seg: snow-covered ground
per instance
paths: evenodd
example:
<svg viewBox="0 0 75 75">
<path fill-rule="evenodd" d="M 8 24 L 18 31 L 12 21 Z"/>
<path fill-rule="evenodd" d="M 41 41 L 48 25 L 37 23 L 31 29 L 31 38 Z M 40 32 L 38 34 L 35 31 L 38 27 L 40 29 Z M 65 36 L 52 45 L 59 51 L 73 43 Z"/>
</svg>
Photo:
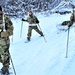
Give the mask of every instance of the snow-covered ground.
<svg viewBox="0 0 75 75">
<path fill-rule="evenodd" d="M 12 19 L 14 26 L 14 28 L 13 43 L 11 39 L 11 42 L 10 51 L 14 66 L 16 71 L 16 75 L 75 75 L 75 46 L 75 29 L 74 27 L 70 29 L 69 38 L 68 56 L 68 58 L 65 58 L 66 54 L 67 40 L 67 38 L 68 32 L 62 31 L 57 30 L 56 25 L 61 23 L 66 20 L 69 20 L 70 14 L 61 15 L 57 14 L 51 14 L 53 15 L 45 16 L 45 17 L 41 15 L 39 15 L 37 16 L 40 21 L 40 23 L 39 24 L 45 36 L 45 38 L 47 42 L 47 44 L 45 41 L 43 37 L 39 37 L 40 35 L 33 30 L 31 40 L 29 43 L 25 43 L 27 35 L 28 25 L 28 23 L 24 22 L 23 23 L 22 33 L 21 32 L 21 28 L 22 22 L 20 19 Z M 20 36 L 20 32 L 22 35 L 21 36 L 20 38 Z M 11 67 L 12 69 L 12 64 Z"/>
</svg>

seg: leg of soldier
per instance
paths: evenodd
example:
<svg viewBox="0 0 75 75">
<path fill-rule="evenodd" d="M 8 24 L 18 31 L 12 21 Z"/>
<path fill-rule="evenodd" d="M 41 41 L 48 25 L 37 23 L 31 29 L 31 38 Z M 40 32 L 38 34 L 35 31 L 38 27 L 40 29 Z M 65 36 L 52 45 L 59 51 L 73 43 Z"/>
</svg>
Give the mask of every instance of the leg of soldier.
<svg viewBox="0 0 75 75">
<path fill-rule="evenodd" d="M 42 31 L 39 30 L 37 26 L 34 26 L 34 30 L 42 36 L 44 36 Z"/>
<path fill-rule="evenodd" d="M 9 49 L 9 45 L 5 46 L 2 47 L 2 48 L 4 52 L 2 56 L 2 63 L 3 65 L 2 70 L 2 74 L 9 73 L 9 69 L 10 61 L 10 56 Z"/>
<path fill-rule="evenodd" d="M 2 55 L 4 55 L 4 51 L 1 45 L 0 46 L 0 62 L 2 63 L 3 62 Z"/>
<path fill-rule="evenodd" d="M 32 34 L 32 28 L 33 30 L 32 26 L 29 26 L 28 30 L 27 39 L 29 42 Z"/>
</svg>

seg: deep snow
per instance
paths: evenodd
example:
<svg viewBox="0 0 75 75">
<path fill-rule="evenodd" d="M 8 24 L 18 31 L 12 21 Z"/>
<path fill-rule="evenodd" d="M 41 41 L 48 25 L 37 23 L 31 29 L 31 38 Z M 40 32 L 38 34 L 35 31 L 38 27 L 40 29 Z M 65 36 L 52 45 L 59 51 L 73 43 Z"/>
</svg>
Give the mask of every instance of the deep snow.
<svg viewBox="0 0 75 75">
<path fill-rule="evenodd" d="M 61 23 L 66 20 L 69 20 L 70 14 L 61 15 L 59 14 L 54 14 L 46 16 L 42 16 L 41 14 L 37 16 L 39 18 L 40 22 L 40 24 L 39 24 L 45 36 L 47 43 L 45 42 L 43 37 L 39 37 L 39 34 L 37 33 L 33 30 L 31 40 L 29 43 L 25 43 L 27 35 L 28 23 L 24 22 L 23 23 L 22 35 L 20 38 L 21 28 L 22 23 L 21 19 L 12 19 L 14 26 L 14 28 L 13 43 L 11 39 L 10 53 L 13 61 L 13 63 L 16 71 L 16 75 L 75 75 L 75 68 L 74 70 L 75 64 L 75 31 L 74 33 L 75 29 L 74 27 L 70 29 L 69 38 L 68 56 L 68 58 L 65 58 L 66 54 L 67 38 L 67 36 L 68 32 L 63 31 L 59 31 L 56 27 L 56 25 Z M 11 67 L 12 69 L 12 64 Z"/>
</svg>

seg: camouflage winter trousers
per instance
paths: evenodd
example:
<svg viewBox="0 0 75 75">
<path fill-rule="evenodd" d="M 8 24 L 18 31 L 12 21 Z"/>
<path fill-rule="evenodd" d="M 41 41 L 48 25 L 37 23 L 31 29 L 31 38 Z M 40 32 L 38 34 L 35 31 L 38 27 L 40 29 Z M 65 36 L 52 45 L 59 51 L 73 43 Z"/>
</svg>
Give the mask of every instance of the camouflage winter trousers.
<svg viewBox="0 0 75 75">
<path fill-rule="evenodd" d="M 32 31 L 33 29 L 38 33 L 41 35 L 43 35 L 43 33 L 39 30 L 37 26 L 29 26 L 28 31 L 27 38 L 31 39 L 30 38 L 32 34 Z"/>
<path fill-rule="evenodd" d="M 4 66 L 9 66 L 10 62 L 10 58 L 9 47 L 9 41 L 11 41 L 7 38 L 0 38 L 0 61 L 3 65 Z"/>
</svg>

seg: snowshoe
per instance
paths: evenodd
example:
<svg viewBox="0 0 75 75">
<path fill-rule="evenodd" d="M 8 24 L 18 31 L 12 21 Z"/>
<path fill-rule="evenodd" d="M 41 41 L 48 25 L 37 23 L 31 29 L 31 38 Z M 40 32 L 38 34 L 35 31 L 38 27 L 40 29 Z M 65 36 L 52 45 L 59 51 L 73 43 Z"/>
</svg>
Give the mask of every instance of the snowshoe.
<svg viewBox="0 0 75 75">
<path fill-rule="evenodd" d="M 31 42 L 30 41 L 30 40 L 26 40 L 25 43 Z"/>
</svg>

